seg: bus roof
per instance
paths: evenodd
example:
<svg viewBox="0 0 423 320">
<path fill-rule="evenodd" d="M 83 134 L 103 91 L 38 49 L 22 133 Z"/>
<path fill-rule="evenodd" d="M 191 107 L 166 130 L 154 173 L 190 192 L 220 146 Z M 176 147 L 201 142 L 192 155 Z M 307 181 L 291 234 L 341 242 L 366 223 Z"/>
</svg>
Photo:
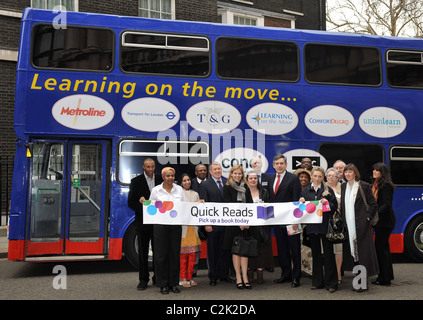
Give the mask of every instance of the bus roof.
<svg viewBox="0 0 423 320">
<path fill-rule="evenodd" d="M 218 36 L 223 34 L 226 36 L 255 38 L 280 39 L 283 35 L 283 40 L 307 42 L 316 42 L 316 35 L 321 43 L 329 42 L 334 43 L 368 45 L 407 47 L 423 48 L 423 39 L 417 38 L 396 37 L 361 34 L 327 31 L 270 27 L 245 26 L 203 22 L 176 20 L 167 20 L 137 17 L 111 15 L 105 14 L 66 11 L 66 20 L 59 22 L 58 13 L 60 12 L 41 9 L 25 8 L 21 21 L 48 22 L 69 23 L 73 25 L 78 25 L 102 27 L 107 27 L 115 29 L 158 30 L 165 32 L 201 34 L 213 35 Z M 264 37 L 264 29 L 266 33 Z"/>
</svg>

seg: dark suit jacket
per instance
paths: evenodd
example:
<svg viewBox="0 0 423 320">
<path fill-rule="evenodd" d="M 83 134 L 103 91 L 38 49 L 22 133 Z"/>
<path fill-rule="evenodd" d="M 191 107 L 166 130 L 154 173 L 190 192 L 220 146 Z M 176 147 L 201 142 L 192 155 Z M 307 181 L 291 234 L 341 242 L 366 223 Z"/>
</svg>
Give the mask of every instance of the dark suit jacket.
<svg viewBox="0 0 423 320">
<path fill-rule="evenodd" d="M 267 189 L 268 189 L 269 182 L 270 178 L 270 176 L 264 173 L 261 173 L 261 180 L 260 182 L 261 186 Z"/>
<path fill-rule="evenodd" d="M 396 220 L 392 205 L 393 199 L 394 188 L 391 183 L 385 182 L 379 190 L 377 197 L 378 210 L 379 220 L 375 227 L 378 228 L 394 228 Z"/>
<path fill-rule="evenodd" d="M 197 177 L 195 177 L 191 179 L 191 189 L 197 192 L 198 193 L 199 193 L 200 183 L 198 183 Z"/>
<path fill-rule="evenodd" d="M 280 184 L 277 192 L 275 196 L 273 187 L 276 177 L 277 179 L 277 174 L 272 175 L 269 180 L 268 190 L 270 195 L 270 202 L 287 202 L 298 201 L 300 197 L 301 191 L 301 185 L 299 180 L 297 176 L 289 172 L 286 172 Z"/>
<path fill-rule="evenodd" d="M 143 207 L 139 200 L 143 195 L 146 200 L 150 198 L 150 192 L 144 173 L 132 179 L 131 180 L 130 187 L 128 195 L 128 205 L 131 209 L 135 211 L 135 220 L 136 228 L 139 232 L 144 229 L 152 228 L 152 225 L 143 225 Z M 155 174 L 155 184 L 156 186 L 162 183 L 163 181 L 162 177 L 158 174 Z"/>
<path fill-rule="evenodd" d="M 202 199 L 206 202 L 223 202 L 223 196 L 217 184 L 211 176 L 210 178 L 208 178 L 200 184 L 199 192 L 199 196 L 201 200 Z M 226 179 L 221 178 L 223 186 L 222 187 L 226 184 Z"/>
</svg>

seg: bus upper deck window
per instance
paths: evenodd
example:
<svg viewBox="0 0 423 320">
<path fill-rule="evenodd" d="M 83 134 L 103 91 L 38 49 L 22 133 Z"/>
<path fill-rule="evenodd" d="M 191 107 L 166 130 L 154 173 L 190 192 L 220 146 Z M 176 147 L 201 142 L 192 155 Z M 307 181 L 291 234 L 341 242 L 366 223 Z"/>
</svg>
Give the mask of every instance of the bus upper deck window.
<svg viewBox="0 0 423 320">
<path fill-rule="evenodd" d="M 240 38 L 232 38 L 220 37 L 216 43 L 217 69 L 217 73 L 221 78 L 269 81 L 279 81 L 294 82 L 299 79 L 299 51 L 297 45 L 291 42 L 268 40 Z"/>
<path fill-rule="evenodd" d="M 334 45 L 310 43 L 305 45 L 305 74 L 306 80 L 312 83 L 320 83 L 350 85 L 377 86 L 381 85 L 381 60 L 378 48 L 341 45 Z"/>
<path fill-rule="evenodd" d="M 32 41 L 31 60 L 34 67 L 45 68 L 82 70 L 103 71 L 111 71 L 113 67 L 113 55 L 114 34 L 111 30 L 103 28 L 76 27 L 68 26 L 67 29 L 56 29 L 51 25 L 38 25 L 33 28 Z"/>
<path fill-rule="evenodd" d="M 121 69 L 126 72 L 175 75 L 205 77 L 209 75 L 210 71 L 210 58 L 209 41 L 206 37 L 185 35 L 158 34 L 142 32 L 127 31 L 122 34 L 121 49 L 121 57 L 120 61 Z"/>
<path fill-rule="evenodd" d="M 387 75 L 388 84 L 393 87 L 414 88 L 423 88 L 423 51 L 395 50 L 388 50 L 386 55 Z"/>
</svg>

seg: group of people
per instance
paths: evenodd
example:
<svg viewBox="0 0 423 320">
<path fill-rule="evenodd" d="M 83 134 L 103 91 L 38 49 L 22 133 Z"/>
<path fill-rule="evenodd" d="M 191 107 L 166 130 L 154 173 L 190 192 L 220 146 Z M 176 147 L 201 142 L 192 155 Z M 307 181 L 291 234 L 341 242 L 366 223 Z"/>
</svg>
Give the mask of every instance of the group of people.
<svg viewBox="0 0 423 320">
<path fill-rule="evenodd" d="M 368 277 L 378 274 L 378 278 L 373 283 L 379 285 L 390 285 L 393 273 L 389 244 L 389 237 L 396 221 L 392 206 L 394 187 L 387 167 L 382 162 L 373 166 L 373 186 L 360 180 L 360 173 L 354 164 L 346 164 L 340 160 L 325 172 L 323 168 L 312 165 L 308 158 L 303 159 L 302 168 L 293 173 L 287 171 L 287 158 L 280 153 L 273 158 L 274 175 L 267 175 L 261 172 L 261 158 L 254 158 L 251 162 L 252 170 L 245 173 L 241 165 L 235 165 L 231 168 L 228 179 L 223 178 L 221 164 L 215 161 L 207 168 L 204 164 L 197 165 L 193 179 L 186 173 L 180 175 L 179 184 L 175 183 L 176 171 L 171 167 L 164 168 L 160 175 L 155 173 L 155 161 L 150 158 L 145 159 L 143 166 L 144 173 L 132 179 L 128 196 L 128 204 L 135 212 L 135 222 L 138 233 L 139 279 L 138 290 L 145 290 L 149 281 L 148 256 L 150 240 L 153 248 L 154 283 L 159 287 L 162 294 L 179 293 L 178 285 L 189 287 L 199 284 L 192 279 L 199 260 L 201 245 L 198 226 L 148 225 L 143 223 L 143 205 L 144 200 L 219 202 L 238 202 L 251 203 L 268 202 L 319 201 L 330 206 L 330 210 L 323 213 L 322 224 L 308 224 L 302 233 L 290 230 L 299 230 L 298 226 L 272 225 L 276 240 L 279 265 L 281 269 L 281 276 L 274 280 L 275 284 L 290 282 L 293 288 L 300 286 L 301 270 L 301 237 L 309 238 L 312 255 L 312 290 L 325 288 L 330 292 L 335 292 L 342 281 L 342 270 L 351 270 L 356 263 L 366 267 Z M 235 283 L 237 289 L 252 289 L 251 282 L 257 272 L 257 283 L 263 283 L 263 269 L 274 267 L 270 226 L 211 226 L 204 226 L 207 242 L 207 260 L 209 284 L 214 287 L 221 281 Z M 348 240 L 341 244 L 333 244 L 326 237 L 329 219 L 338 209 L 348 228 Z M 234 237 L 241 235 L 250 236 L 257 240 L 257 256 L 252 257 L 242 256 L 231 252 Z M 230 278 L 230 270 L 234 271 L 235 279 Z M 380 218 L 375 225 L 376 217 Z"/>
</svg>

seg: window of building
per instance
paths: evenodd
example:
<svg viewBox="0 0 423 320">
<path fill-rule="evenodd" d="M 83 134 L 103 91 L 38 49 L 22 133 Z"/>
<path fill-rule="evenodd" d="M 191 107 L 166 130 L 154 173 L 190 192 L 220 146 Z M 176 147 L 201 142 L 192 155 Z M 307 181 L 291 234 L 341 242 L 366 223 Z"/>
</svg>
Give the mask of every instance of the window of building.
<svg viewBox="0 0 423 320">
<path fill-rule="evenodd" d="M 113 67 L 114 49 L 114 34 L 112 30 L 101 28 L 75 27 L 67 26 L 67 29 L 55 29 L 53 25 L 49 24 L 47 25 L 37 25 L 33 28 L 31 57 L 33 66 L 43 68 L 68 69 L 100 71 L 111 71 Z"/>
<path fill-rule="evenodd" d="M 191 177 L 195 177 L 195 166 L 200 163 L 205 164 L 209 164 L 209 146 L 206 142 L 196 141 L 171 141 L 149 140 L 122 140 L 119 145 L 118 172 L 118 177 L 121 184 L 129 184 L 132 178 L 143 173 L 142 165 L 146 158 L 151 158 L 155 160 L 156 166 L 156 172 L 160 172 L 163 167 L 170 166 L 176 170 L 176 179 L 178 179 L 182 173 L 189 173 Z"/>
<path fill-rule="evenodd" d="M 378 48 L 337 45 L 315 44 L 307 44 L 305 47 L 305 74 L 306 80 L 312 83 L 328 83 L 335 84 L 356 85 L 379 86 L 381 83 L 381 60 Z"/>
<path fill-rule="evenodd" d="M 210 71 L 210 58 L 209 41 L 206 37 L 181 35 L 159 34 L 127 31 L 123 33 L 122 37 L 121 58 L 121 67 L 123 71 L 131 72 L 157 74 L 184 75 L 203 77 L 207 76 Z"/>
<path fill-rule="evenodd" d="M 254 12 L 244 11 L 242 13 L 237 11 L 233 11 L 228 8 L 218 8 L 218 23 L 233 25 L 237 25 L 260 26 L 264 26 L 264 18 L 263 14 L 258 13 Z"/>
<path fill-rule="evenodd" d="M 217 73 L 221 78 L 272 81 L 287 81 L 294 82 L 299 79 L 299 50 L 295 43 L 279 41 L 220 37 L 216 43 L 217 67 Z"/>
<path fill-rule="evenodd" d="M 175 19 L 175 4 L 174 0 L 139 0 L 139 16 L 148 18 L 169 19 Z"/>
<path fill-rule="evenodd" d="M 31 0 L 31 7 L 33 8 L 44 9 L 48 9 L 52 10 L 60 6 L 64 7 L 67 11 L 78 11 L 78 1 L 80 0 Z"/>
<path fill-rule="evenodd" d="M 257 24 L 257 20 L 256 18 L 246 17 L 247 16 L 234 15 L 233 18 L 233 23 L 236 25 L 241 25 L 256 26 Z"/>
<path fill-rule="evenodd" d="M 386 54 L 387 78 L 389 86 L 396 87 L 423 88 L 423 51 L 390 50 L 388 50 Z"/>
<path fill-rule="evenodd" d="M 390 166 L 392 179 L 395 185 L 419 186 L 423 185 L 423 146 L 393 146 L 390 150 Z"/>
</svg>

